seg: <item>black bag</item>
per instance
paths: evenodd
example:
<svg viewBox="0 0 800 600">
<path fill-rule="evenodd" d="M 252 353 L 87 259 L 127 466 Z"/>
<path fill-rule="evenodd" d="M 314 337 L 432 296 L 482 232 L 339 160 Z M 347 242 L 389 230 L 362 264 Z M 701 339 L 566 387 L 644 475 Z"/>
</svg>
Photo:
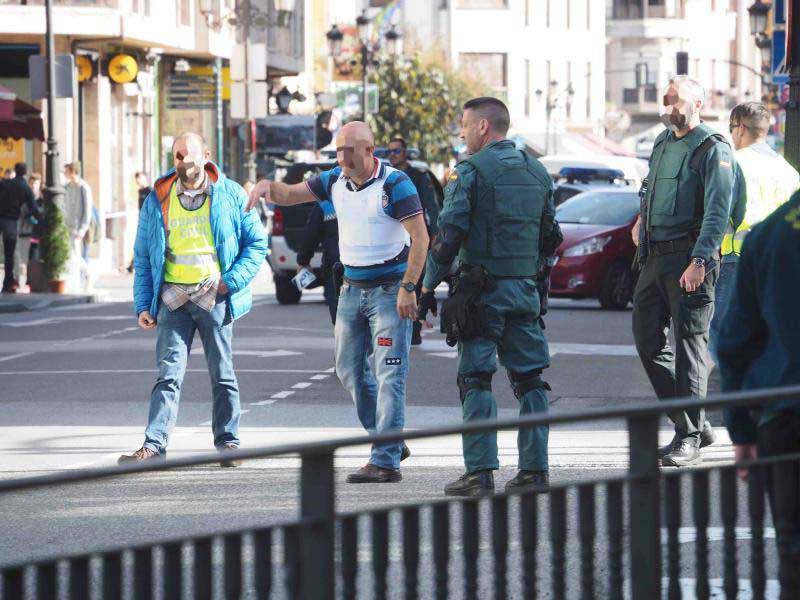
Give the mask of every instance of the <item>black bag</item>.
<svg viewBox="0 0 800 600">
<path fill-rule="evenodd" d="M 458 341 L 469 341 L 482 336 L 486 336 L 488 332 L 488 322 L 485 304 L 482 299 L 484 293 L 496 290 L 496 283 L 483 267 L 464 267 L 457 277 L 452 295 L 442 303 L 441 314 L 441 332 L 446 335 L 446 342 L 450 347 L 455 346 Z"/>
</svg>

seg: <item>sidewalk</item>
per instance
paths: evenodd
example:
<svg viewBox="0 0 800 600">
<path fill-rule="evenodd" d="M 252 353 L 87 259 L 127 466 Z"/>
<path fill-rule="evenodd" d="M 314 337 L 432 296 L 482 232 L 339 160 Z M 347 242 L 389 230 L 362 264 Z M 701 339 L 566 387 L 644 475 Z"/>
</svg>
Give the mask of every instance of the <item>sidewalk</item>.
<svg viewBox="0 0 800 600">
<path fill-rule="evenodd" d="M 0 294 L 0 313 L 13 313 L 39 310 L 77 304 L 121 302 L 133 302 L 133 275 L 124 271 L 119 273 L 108 273 L 99 277 L 92 292 L 83 294 L 32 294 L 28 293 Z M 261 296 L 274 294 L 274 287 L 271 271 L 266 261 L 251 285 L 254 296 Z"/>
</svg>

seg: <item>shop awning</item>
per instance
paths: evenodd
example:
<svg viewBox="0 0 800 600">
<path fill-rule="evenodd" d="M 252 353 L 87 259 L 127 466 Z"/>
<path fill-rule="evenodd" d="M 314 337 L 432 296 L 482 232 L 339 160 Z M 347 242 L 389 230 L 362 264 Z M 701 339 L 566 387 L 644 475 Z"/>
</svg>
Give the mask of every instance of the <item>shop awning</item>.
<svg viewBox="0 0 800 600">
<path fill-rule="evenodd" d="M 44 141 L 44 130 L 40 111 L 35 107 L 21 100 L 9 89 L 0 84 L 0 139 L 36 139 Z"/>
</svg>

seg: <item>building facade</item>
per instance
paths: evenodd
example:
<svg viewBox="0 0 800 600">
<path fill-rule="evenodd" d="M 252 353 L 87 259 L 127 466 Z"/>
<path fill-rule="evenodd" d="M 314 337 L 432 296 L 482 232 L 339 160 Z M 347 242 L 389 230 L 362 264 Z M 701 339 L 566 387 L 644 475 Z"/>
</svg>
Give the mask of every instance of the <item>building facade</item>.
<svg viewBox="0 0 800 600">
<path fill-rule="evenodd" d="M 73 96 L 55 100 L 55 132 L 61 163 L 81 161 L 84 177 L 92 188 L 95 205 L 103 220 L 105 238 L 92 248 L 90 258 L 97 273 L 126 267 L 131 257 L 138 212 L 134 173 L 143 170 L 153 179 L 171 166 L 170 150 L 173 139 L 180 132 L 190 130 L 202 133 L 209 143 L 213 159 L 231 163 L 229 147 L 237 130 L 228 115 L 228 64 L 237 42 L 241 42 L 242 0 L 54 0 L 53 19 L 56 54 L 70 54 L 80 67 Z M 3 0 L 0 4 L 0 84 L 12 89 L 20 98 L 41 107 L 46 124 L 47 102 L 32 98 L 28 57 L 45 53 L 45 15 L 41 0 Z M 268 71 L 271 76 L 296 73 L 303 65 L 302 0 L 251 0 L 254 29 L 273 54 Z M 32 170 L 43 171 L 44 144 L 24 141 L 24 155 Z M 301 6 L 299 27 L 294 11 L 297 4 Z"/>
<path fill-rule="evenodd" d="M 607 76 L 607 95 L 611 107 L 625 113 L 627 129 L 622 128 L 614 135 L 627 137 L 628 145 L 637 145 L 637 154 L 646 155 L 652 143 L 653 134 L 657 129 L 660 94 L 672 76 L 677 73 L 677 52 L 688 52 L 688 74 L 702 83 L 706 90 L 705 119 L 711 122 L 725 120 L 731 107 L 742 101 L 761 99 L 760 54 L 749 31 L 747 8 L 751 3 L 746 0 L 611 0 L 608 4 L 608 38 L 607 57 L 609 68 Z"/>
</svg>

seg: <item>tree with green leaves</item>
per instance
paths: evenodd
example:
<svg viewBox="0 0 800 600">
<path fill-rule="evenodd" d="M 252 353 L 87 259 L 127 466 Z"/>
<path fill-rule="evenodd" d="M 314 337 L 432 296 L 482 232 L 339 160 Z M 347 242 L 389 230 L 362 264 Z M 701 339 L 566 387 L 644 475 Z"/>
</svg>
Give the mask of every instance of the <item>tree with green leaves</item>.
<svg viewBox="0 0 800 600">
<path fill-rule="evenodd" d="M 448 163 L 454 143 L 457 138 L 463 103 L 471 98 L 485 94 L 485 88 L 480 82 L 440 64 L 416 56 L 412 58 L 385 59 L 370 74 L 370 81 L 379 87 L 379 110 L 368 117 L 378 144 L 385 145 L 394 137 L 403 137 L 409 146 L 418 148 L 421 152 L 421 158 L 432 163 Z"/>
</svg>

